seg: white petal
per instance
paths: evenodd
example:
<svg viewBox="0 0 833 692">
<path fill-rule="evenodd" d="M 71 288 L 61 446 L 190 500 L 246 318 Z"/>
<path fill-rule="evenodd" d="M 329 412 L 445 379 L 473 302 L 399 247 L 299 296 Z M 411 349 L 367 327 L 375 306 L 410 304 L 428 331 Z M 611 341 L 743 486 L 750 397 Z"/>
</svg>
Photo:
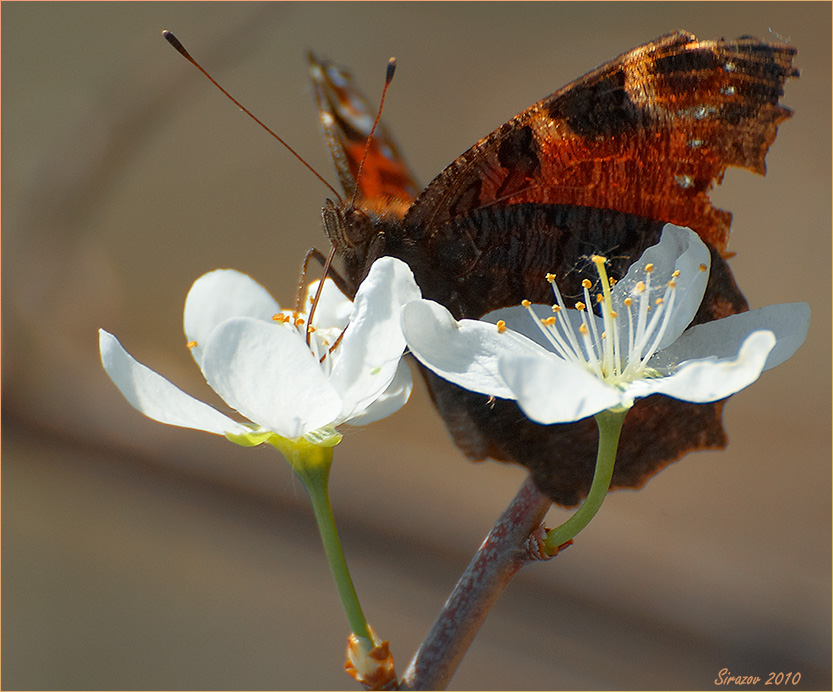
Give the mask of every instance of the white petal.
<svg viewBox="0 0 833 692">
<path fill-rule="evenodd" d="M 658 346 L 660 350 L 673 343 L 692 321 L 702 301 L 708 279 L 710 263 L 710 252 L 698 235 L 689 229 L 668 224 L 663 229 L 660 242 L 646 250 L 637 262 L 628 269 L 625 277 L 615 285 L 612 292 L 614 309 L 624 316 L 626 310 L 621 303 L 630 294 L 636 303 L 636 296 L 633 292 L 637 282 L 645 280 L 645 267 L 649 262 L 655 265 L 651 278 L 650 304 L 654 304 L 654 298 L 665 294 L 667 284 L 675 270 L 681 272 L 676 282 L 674 307 L 665 333 Z M 706 272 L 700 269 L 701 264 L 706 267 Z"/>
<path fill-rule="evenodd" d="M 656 356 L 656 367 L 668 367 L 684 361 L 715 356 L 719 358 L 733 358 L 744 340 L 752 331 L 765 330 L 773 331 L 777 342 L 769 355 L 764 370 L 775 367 L 792 356 L 805 340 L 810 322 L 810 309 L 806 302 L 774 305 L 729 316 L 725 318 L 697 325 L 684 332 L 677 341 Z"/>
<path fill-rule="evenodd" d="M 195 281 L 186 298 L 183 320 L 186 339 L 197 343 L 190 351 L 197 362 L 201 363 L 205 342 L 213 329 L 228 318 L 245 316 L 263 320 L 270 320 L 272 316 L 280 311 L 280 306 L 262 286 L 247 275 L 232 269 L 221 269 L 207 273 Z"/>
<path fill-rule="evenodd" d="M 203 371 L 208 382 L 229 405 L 254 422 L 286 438 L 295 439 L 311 431 L 333 423 L 342 408 L 341 399 L 329 384 L 319 365 L 298 333 L 274 323 L 243 317 L 227 320 L 213 330 L 206 343 L 203 359 Z"/>
<path fill-rule="evenodd" d="M 386 390 L 395 376 L 405 347 L 405 340 L 401 330 L 400 319 L 400 308 L 407 303 L 420 298 L 421 294 L 406 263 L 386 256 L 376 261 L 357 291 L 349 324 L 340 343 L 331 355 L 335 358 L 329 381 L 344 401 L 343 420 L 363 412 L 369 404 Z"/>
<path fill-rule="evenodd" d="M 623 398 L 618 390 L 605 384 L 587 370 L 554 357 L 516 356 L 503 356 L 499 363 L 501 375 L 512 390 L 520 408 L 530 419 L 542 424 L 565 423 L 576 421 L 623 403 Z"/>
<path fill-rule="evenodd" d="M 526 337 L 509 330 L 500 334 L 495 326 L 485 322 L 470 320 L 456 321 L 448 310 L 436 302 L 425 300 L 410 302 L 402 311 L 402 327 L 411 352 L 427 367 L 441 377 L 469 390 L 502 398 L 515 398 L 513 393 L 498 370 L 498 359 L 505 354 L 530 352 L 535 353 L 548 353 Z"/>
<path fill-rule="evenodd" d="M 313 324 L 316 328 L 325 327 L 343 329 L 347 326 L 351 312 L 353 308 L 353 303 L 338 288 L 333 280 L 328 277 L 325 282 L 313 319 Z M 308 285 L 303 310 L 308 315 L 320 282 L 316 280 Z"/>
<path fill-rule="evenodd" d="M 348 419 L 344 422 L 356 426 L 368 424 L 384 418 L 394 413 L 406 403 L 412 390 L 412 379 L 410 369 L 404 360 L 400 360 L 396 375 L 386 390 L 372 402 L 363 412 Z"/>
<path fill-rule="evenodd" d="M 250 430 L 207 404 L 188 395 L 162 376 L 135 360 L 113 335 L 103 330 L 99 330 L 101 359 L 104 369 L 130 404 L 145 415 L 161 423 L 200 430 L 221 435 L 227 433 L 242 434 Z"/>
<path fill-rule="evenodd" d="M 634 397 L 647 396 L 651 394 L 662 394 L 675 398 L 696 403 L 707 403 L 725 398 L 737 392 L 756 381 L 763 370 L 769 354 L 776 342 L 776 337 L 771 331 L 764 330 L 754 332 L 745 339 L 734 359 L 705 358 L 682 363 L 677 371 L 668 376 L 636 382 L 626 391 Z"/>
</svg>

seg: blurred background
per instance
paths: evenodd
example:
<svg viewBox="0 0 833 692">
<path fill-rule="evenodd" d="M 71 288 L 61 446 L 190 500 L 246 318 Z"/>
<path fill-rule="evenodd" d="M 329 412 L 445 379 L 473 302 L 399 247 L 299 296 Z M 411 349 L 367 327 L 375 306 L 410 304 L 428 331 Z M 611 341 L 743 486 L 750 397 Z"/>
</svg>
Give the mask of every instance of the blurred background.
<svg viewBox="0 0 833 692">
<path fill-rule="evenodd" d="M 809 338 L 795 357 L 728 402 L 724 418 L 730 441 L 727 451 L 692 454 L 655 477 L 642 491 L 613 493 L 594 522 L 562 557 L 525 568 L 497 604 L 452 682 L 455 689 L 699 689 L 712 687 L 722 668 L 741 675 L 802 674 L 797 689 L 830 689 L 831 553 L 830 455 L 831 7 L 826 3 L 7 3 L 2 4 L 3 192 L 2 686 L 6 689 L 355 689 L 342 670 L 347 625 L 329 576 L 304 491 L 274 449 L 240 449 L 216 437 L 152 423 L 129 407 L 99 367 L 96 329 L 114 332 L 131 353 L 196 396 L 214 401 L 184 346 L 180 314 L 187 289 L 200 274 L 218 267 L 233 267 L 256 277 L 283 303 L 293 299 L 302 254 L 311 246 L 327 249 L 319 221 L 325 188 L 161 39 L 160 29 L 171 29 L 222 84 L 334 182 L 306 73 L 306 49 L 351 66 L 372 102 L 378 98 L 388 57 L 400 62 L 385 107 L 385 119 L 423 184 L 482 136 L 539 99 L 610 58 L 673 29 L 688 29 L 702 39 L 746 35 L 795 44 L 802 77 L 787 84 L 784 103 L 795 110 L 768 155 L 766 178 L 730 169 L 712 201 L 734 213 L 732 269 L 751 306 L 807 300 L 814 310 Z M 337 451 L 330 485 L 344 546 L 368 619 L 390 644 L 402 672 L 473 552 L 524 480 L 523 470 L 491 462 L 474 465 L 457 453 L 419 382 L 409 405 L 384 423 L 349 431 Z M 551 526 L 568 515 L 553 509 Z"/>
</svg>

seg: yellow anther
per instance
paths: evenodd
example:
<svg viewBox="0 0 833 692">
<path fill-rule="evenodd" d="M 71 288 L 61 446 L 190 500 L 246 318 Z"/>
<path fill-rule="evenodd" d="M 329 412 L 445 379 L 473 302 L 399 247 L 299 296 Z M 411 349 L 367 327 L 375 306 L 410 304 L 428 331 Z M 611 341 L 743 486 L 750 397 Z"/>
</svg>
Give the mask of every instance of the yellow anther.
<svg viewBox="0 0 833 692">
<path fill-rule="evenodd" d="M 630 297 L 626 297 L 623 302 L 625 305 L 626 306 L 630 307 L 631 306 L 633 302 L 631 298 Z"/>
<path fill-rule="evenodd" d="M 555 281 L 556 275 L 552 273 L 547 273 L 546 276 L 546 280 L 551 283 Z"/>
<path fill-rule="evenodd" d="M 582 323 L 579 328 L 579 332 L 583 335 L 587 335 L 588 333 L 588 329 L 586 325 L 587 324 Z"/>
<path fill-rule="evenodd" d="M 669 288 L 676 288 L 676 282 L 674 279 L 670 279 L 667 285 L 668 285 Z"/>
<path fill-rule="evenodd" d="M 559 313 L 561 310 L 561 306 L 559 305 L 553 305 L 552 308 L 551 308 L 554 313 Z"/>
<path fill-rule="evenodd" d="M 302 317 L 296 317 L 294 321 L 294 326 L 298 327 L 303 325 L 305 321 Z"/>
<path fill-rule="evenodd" d="M 645 283 L 641 281 L 638 281 L 635 287 L 635 291 L 638 293 L 641 293 L 645 291 Z"/>
<path fill-rule="evenodd" d="M 583 302 L 579 301 L 575 303 L 575 309 L 580 311 L 585 309 L 587 307 L 586 306 Z"/>
<path fill-rule="evenodd" d="M 652 263 L 648 263 L 645 267 L 645 272 L 648 273 L 652 273 L 654 270 L 654 264 Z"/>
<path fill-rule="evenodd" d="M 596 303 L 600 303 L 603 302 L 604 298 L 605 297 L 601 294 L 597 294 L 595 300 L 596 298 Z"/>
<path fill-rule="evenodd" d="M 282 324 L 287 322 L 289 318 L 285 315 L 282 313 L 277 313 L 272 316 L 273 320 Z"/>
<path fill-rule="evenodd" d="M 541 321 L 544 325 L 549 326 L 553 326 L 556 322 L 556 318 L 552 316 L 550 317 L 541 319 Z"/>
<path fill-rule="evenodd" d="M 193 341 L 188 341 L 185 348 L 192 349 L 196 347 L 197 347 L 197 342 L 192 340 Z"/>
<path fill-rule="evenodd" d="M 609 283 L 610 287 L 612 287 L 616 285 L 617 281 L 614 277 L 609 277 Z"/>
<path fill-rule="evenodd" d="M 672 274 L 672 278 L 678 278 L 680 274 L 680 272 L 679 270 L 675 270 Z"/>
<path fill-rule="evenodd" d="M 583 281 L 582 279 L 582 287 L 586 289 L 588 289 L 592 286 L 592 282 L 588 279 L 584 279 Z"/>
<path fill-rule="evenodd" d="M 498 333 L 503 333 L 507 330 L 506 324 L 504 320 L 499 320 L 496 324 L 497 329 Z"/>
<path fill-rule="evenodd" d="M 659 297 L 655 300 L 655 304 L 658 305 L 662 304 L 664 301 L 665 300 L 661 297 Z"/>
<path fill-rule="evenodd" d="M 704 264 L 700 264 L 699 266 L 699 270 L 703 272 L 707 271 L 707 266 Z"/>
<path fill-rule="evenodd" d="M 521 305 L 524 307 L 529 307 L 531 306 L 531 302 L 529 300 L 525 299 L 523 301 L 522 299 Z"/>
<path fill-rule="evenodd" d="M 618 313 L 615 311 L 611 310 L 608 315 L 612 318 L 614 318 L 618 317 Z"/>
</svg>

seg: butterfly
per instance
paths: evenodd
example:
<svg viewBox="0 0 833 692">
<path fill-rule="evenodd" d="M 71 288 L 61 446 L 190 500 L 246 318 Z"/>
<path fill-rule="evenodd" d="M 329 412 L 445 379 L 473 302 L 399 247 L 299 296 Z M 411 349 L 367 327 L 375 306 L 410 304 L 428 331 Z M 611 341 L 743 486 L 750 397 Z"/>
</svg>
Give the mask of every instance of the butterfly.
<svg viewBox="0 0 833 692">
<path fill-rule="evenodd" d="M 612 60 L 533 105 L 470 147 L 422 189 L 402 158 L 387 128 L 381 122 L 368 144 L 375 113 L 346 70 L 310 55 L 309 65 L 321 122 L 345 200 L 326 203 L 323 212 L 324 229 L 342 265 L 339 281 L 352 294 L 376 258 L 389 254 L 408 262 L 425 297 L 445 305 L 457 319 L 482 317 L 486 312 L 522 302 L 553 302 L 544 274 L 555 273 L 563 296 L 580 296 L 582 279 L 596 280 L 589 257 L 596 253 L 610 258 L 608 274 L 618 280 L 646 248 L 657 243 L 664 224 L 672 223 L 694 229 L 708 246 L 713 259 L 706 293 L 693 325 L 749 309 L 726 262 L 731 213 L 712 207 L 707 194 L 730 165 L 765 174 L 765 155 L 780 125 L 792 112 L 780 104 L 785 81 L 799 74 L 792 64 L 796 49 L 743 36 L 735 40 L 702 41 L 680 30 L 655 39 Z M 597 432 L 592 418 L 569 424 L 544 426 L 530 422 L 514 403 L 465 391 L 422 368 L 430 394 L 456 445 L 472 460 L 492 459 L 527 466 L 539 489 L 560 505 L 574 506 L 587 494 L 595 467 Z M 652 475 L 690 451 L 726 446 L 721 419 L 724 401 L 702 405 L 655 396 L 637 401 L 625 421 L 611 487 L 641 487 Z"/>
</svg>

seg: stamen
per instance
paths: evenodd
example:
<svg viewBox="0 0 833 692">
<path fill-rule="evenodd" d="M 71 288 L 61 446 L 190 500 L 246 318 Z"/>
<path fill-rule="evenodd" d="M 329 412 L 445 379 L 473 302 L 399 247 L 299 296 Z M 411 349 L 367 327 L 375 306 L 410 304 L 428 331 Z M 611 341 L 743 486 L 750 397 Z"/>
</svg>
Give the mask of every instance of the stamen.
<svg viewBox="0 0 833 692">
<path fill-rule="evenodd" d="M 562 295 L 556 282 L 552 280 L 551 285 L 557 304 L 553 306 L 553 312 L 559 315 L 563 322 L 562 330 L 566 341 L 554 330 L 545 332 L 550 343 L 557 343 L 560 347 L 564 349 L 564 355 L 565 359 L 572 360 L 580 359 L 581 350 L 573 328 L 566 315 L 567 308 Z M 552 275 L 554 280 L 556 275 Z"/>
<path fill-rule="evenodd" d="M 556 279 L 556 275 L 552 273 L 547 273 L 546 276 L 546 280 L 550 283 L 554 283 L 555 279 Z"/>
<path fill-rule="evenodd" d="M 707 271 L 708 267 L 704 264 L 700 264 L 699 266 L 699 270 L 702 272 L 703 272 Z"/>
<path fill-rule="evenodd" d="M 645 267 L 644 271 L 649 274 L 653 272 L 655 268 L 653 263 L 648 263 Z"/>
<path fill-rule="evenodd" d="M 592 343 L 594 344 L 599 343 L 599 337 L 595 321 L 592 316 L 593 312 L 591 308 L 586 308 L 589 315 L 585 316 L 583 314 L 582 318 L 585 322 L 589 322 L 589 327 L 592 334 Z M 589 280 L 585 279 L 582 283 L 583 292 L 585 300 L 582 305 L 587 306 L 591 304 L 592 300 L 588 289 L 593 285 Z M 593 255 L 593 260 L 596 264 L 598 269 L 599 260 L 597 256 Z M 594 358 L 596 355 L 594 351 Z"/>
<path fill-rule="evenodd" d="M 663 321 L 661 325 L 656 331 L 655 339 L 648 350 L 643 355 L 640 362 L 640 369 L 645 368 L 649 359 L 653 356 L 657 349 L 661 340 L 665 333 L 672 314 L 676 293 L 672 286 L 667 293 L 668 299 L 667 303 L 663 307 L 665 308 Z M 658 311 L 657 317 L 660 315 Z"/>
<path fill-rule="evenodd" d="M 192 340 L 187 342 L 186 347 L 188 349 L 192 349 L 198 346 L 197 342 Z"/>
<path fill-rule="evenodd" d="M 575 306 L 574 306 L 576 310 L 581 311 L 585 310 L 586 306 L 583 302 L 579 301 L 577 303 L 576 301 Z"/>
<path fill-rule="evenodd" d="M 555 326 L 556 318 L 552 317 L 545 320 L 539 320 L 532 309 L 530 301 L 523 301 L 526 303 L 524 306 L 537 325 L 538 324 L 543 334 L 558 354 L 566 360 L 576 360 L 576 351 L 571 349 L 558 332 Z M 571 330 L 565 328 L 565 333 L 571 338 Z M 570 341 L 575 341 L 573 336 Z"/>
<path fill-rule="evenodd" d="M 506 324 L 504 320 L 499 320 L 496 324 L 497 329 L 498 333 L 503 333 L 507 330 Z"/>
</svg>

